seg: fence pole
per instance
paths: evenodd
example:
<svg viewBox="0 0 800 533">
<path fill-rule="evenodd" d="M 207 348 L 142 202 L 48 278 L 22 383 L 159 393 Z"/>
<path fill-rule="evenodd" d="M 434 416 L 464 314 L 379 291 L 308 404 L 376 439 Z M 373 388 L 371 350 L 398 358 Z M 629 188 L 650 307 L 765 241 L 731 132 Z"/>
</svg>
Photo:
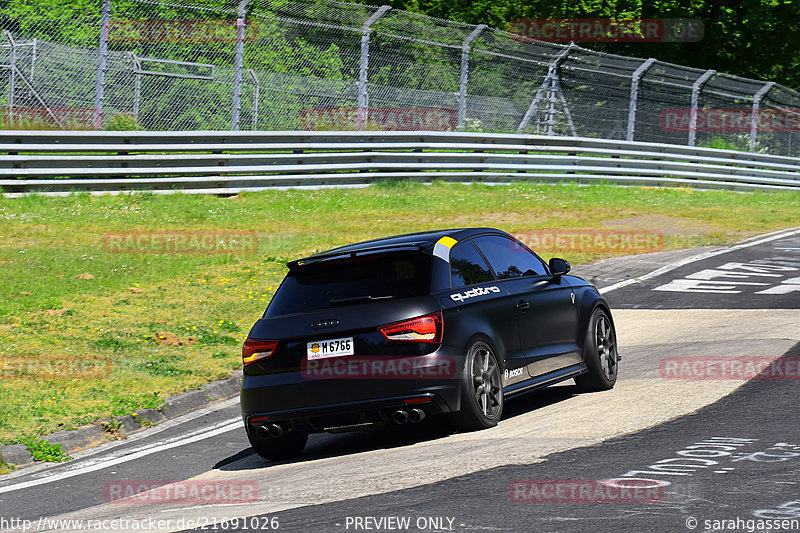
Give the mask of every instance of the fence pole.
<svg viewBox="0 0 800 533">
<path fill-rule="evenodd" d="M 232 107 L 231 130 L 235 131 L 239 130 L 241 103 L 244 39 L 246 8 L 250 0 L 241 0 L 238 7 L 236 26 L 235 58 Z"/>
<path fill-rule="evenodd" d="M 555 70 L 550 82 L 550 86 L 548 90 L 547 97 L 548 101 L 547 106 L 547 118 L 545 124 L 545 135 L 552 136 L 554 131 L 556 108 L 556 101 L 559 84 L 558 72 Z"/>
<path fill-rule="evenodd" d="M 141 64 L 138 58 L 134 52 L 130 52 L 131 61 L 134 66 L 134 90 L 133 113 L 135 120 L 138 124 L 140 107 L 141 89 Z"/>
<path fill-rule="evenodd" d="M 691 105 L 690 116 L 689 131 L 688 146 L 695 146 L 696 139 L 697 119 L 697 112 L 699 101 L 699 94 L 705 84 L 716 72 L 715 70 L 707 70 L 692 85 Z"/>
<path fill-rule="evenodd" d="M 521 121 L 516 131 L 521 132 L 526 128 L 537 109 L 540 102 L 545 91 L 551 89 L 552 85 L 552 81 L 555 77 L 557 83 L 557 70 L 561 61 L 566 58 L 570 51 L 575 45 L 571 42 L 562 48 L 551 60 L 548 66 L 548 72 L 542 83 L 536 93 Z"/>
<path fill-rule="evenodd" d="M 367 78 L 369 55 L 369 50 L 371 27 L 387 12 L 392 8 L 387 5 L 383 5 L 362 25 L 361 51 L 359 72 L 358 91 L 357 131 L 363 131 L 367 121 Z"/>
<path fill-rule="evenodd" d="M 9 127 L 12 127 L 14 122 L 14 97 L 16 77 L 15 78 L 16 64 L 16 46 L 11 33 L 5 29 L 4 34 L 10 45 L 9 84 L 8 109 L 8 123 Z"/>
<path fill-rule="evenodd" d="M 101 129 L 103 120 L 103 112 L 102 108 L 103 104 L 105 77 L 107 65 L 107 50 L 109 31 L 110 7 L 110 0 L 103 0 L 101 18 L 101 29 L 99 42 L 97 78 L 96 82 L 94 106 L 94 129 Z"/>
<path fill-rule="evenodd" d="M 556 89 L 557 95 L 562 106 L 564 113 L 566 117 L 568 126 L 572 135 L 577 137 L 577 133 L 572 116 L 560 85 L 560 81 L 556 78 Z"/>
<path fill-rule="evenodd" d="M 653 58 L 650 58 L 636 69 L 632 75 L 631 87 L 629 103 L 629 110 L 626 140 L 633 141 L 634 137 L 636 111 L 638 95 L 638 89 L 640 78 L 657 60 Z"/>
<path fill-rule="evenodd" d="M 466 116 L 466 102 L 468 79 L 470 48 L 471 43 L 480 36 L 481 33 L 487 28 L 487 24 L 480 24 L 466 37 L 462 44 L 461 66 L 460 73 L 460 84 L 458 108 L 458 116 L 457 125 L 460 129 L 464 127 Z"/>
<path fill-rule="evenodd" d="M 260 93 L 260 89 L 258 77 L 253 69 L 247 69 L 250 76 L 254 86 L 254 90 L 252 108 L 252 130 L 257 130 L 258 118 L 258 110 Z"/>
<path fill-rule="evenodd" d="M 753 100 L 750 135 L 749 148 L 751 152 L 755 151 L 758 126 L 758 118 L 760 103 L 761 99 L 770 91 L 775 84 L 775 82 L 768 82 L 753 96 Z"/>
<path fill-rule="evenodd" d="M 30 79 L 31 83 L 35 82 L 34 81 L 35 73 L 35 66 L 37 58 L 37 50 L 38 38 L 34 38 L 32 42 L 32 54 L 31 58 Z"/>
</svg>

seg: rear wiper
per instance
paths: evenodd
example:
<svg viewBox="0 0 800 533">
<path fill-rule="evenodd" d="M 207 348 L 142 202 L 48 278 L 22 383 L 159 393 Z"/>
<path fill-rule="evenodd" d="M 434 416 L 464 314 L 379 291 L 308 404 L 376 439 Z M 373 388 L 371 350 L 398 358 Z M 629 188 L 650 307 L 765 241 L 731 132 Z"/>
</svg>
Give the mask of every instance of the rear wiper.
<svg viewBox="0 0 800 533">
<path fill-rule="evenodd" d="M 362 295 L 364 296 L 359 296 L 347 298 L 333 299 L 329 301 L 331 305 L 335 306 L 340 305 L 344 305 L 352 303 L 356 303 L 390 299 L 395 297 L 391 295 L 380 296 Z"/>
</svg>

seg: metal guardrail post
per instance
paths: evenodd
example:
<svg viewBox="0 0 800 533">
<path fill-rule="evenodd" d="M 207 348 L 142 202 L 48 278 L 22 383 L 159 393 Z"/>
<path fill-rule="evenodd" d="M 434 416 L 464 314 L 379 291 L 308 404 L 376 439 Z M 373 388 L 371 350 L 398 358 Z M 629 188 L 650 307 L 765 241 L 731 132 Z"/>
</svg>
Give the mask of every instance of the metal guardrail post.
<svg viewBox="0 0 800 533">
<path fill-rule="evenodd" d="M 552 88 L 553 80 L 558 84 L 558 67 L 561 61 L 565 59 L 574 46 L 574 42 L 571 42 L 560 50 L 551 60 L 548 66 L 548 72 L 530 104 L 517 129 L 518 132 L 522 132 L 528 125 L 534 114 L 545 91 Z"/>
<path fill-rule="evenodd" d="M 627 141 L 633 141 L 634 139 L 635 122 L 638 94 L 638 88 L 640 79 L 644 74 L 657 60 L 653 58 L 650 58 L 636 69 L 632 75 L 631 87 L 629 103 L 629 111 L 626 138 Z"/>
<path fill-rule="evenodd" d="M 241 103 L 244 37 L 246 10 L 249 0 L 241 0 L 238 7 L 236 26 L 236 34 L 233 89 L 232 104 L 231 129 L 233 131 L 239 130 Z"/>
<path fill-rule="evenodd" d="M 16 45 L 11 34 L 8 30 L 4 31 L 5 36 L 9 43 L 10 47 L 10 59 L 9 65 L 10 69 L 9 78 L 8 113 L 8 122 L 9 126 L 13 126 L 14 122 L 14 102 L 16 62 Z"/>
<path fill-rule="evenodd" d="M 715 70 L 707 70 L 693 83 L 692 88 L 691 104 L 689 130 L 688 145 L 691 146 L 695 146 L 697 123 L 697 112 L 699 101 L 699 94 L 705 84 L 716 72 Z"/>
<path fill-rule="evenodd" d="M 102 111 L 104 93 L 105 77 L 107 65 L 108 46 L 110 11 L 110 0 L 103 0 L 101 19 L 101 28 L 98 53 L 98 65 L 94 104 L 94 129 L 101 129 L 103 120 L 103 109 Z"/>
<path fill-rule="evenodd" d="M 761 99 L 770 91 L 775 84 L 775 82 L 768 82 L 753 96 L 753 100 L 750 135 L 749 148 L 751 152 L 755 151 L 756 142 L 758 127 L 758 118 L 760 103 Z"/>
<path fill-rule="evenodd" d="M 366 125 L 367 121 L 367 90 L 369 51 L 371 28 L 382 16 L 391 9 L 391 6 L 383 5 L 362 25 L 361 50 L 359 72 L 358 91 L 357 130 L 362 131 Z"/>
<path fill-rule="evenodd" d="M 466 37 L 462 43 L 462 49 L 460 73 L 460 82 L 457 125 L 460 129 L 464 126 L 466 117 L 466 102 L 468 79 L 469 65 L 470 47 L 472 42 L 479 37 L 482 32 L 487 28 L 487 24 L 480 24 Z"/>
</svg>

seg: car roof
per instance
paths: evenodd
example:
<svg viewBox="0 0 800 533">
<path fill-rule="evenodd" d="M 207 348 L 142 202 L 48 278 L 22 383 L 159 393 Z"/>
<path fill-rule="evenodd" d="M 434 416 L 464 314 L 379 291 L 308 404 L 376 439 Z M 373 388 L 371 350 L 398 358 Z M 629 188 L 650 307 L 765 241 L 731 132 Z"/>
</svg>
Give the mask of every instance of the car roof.
<svg viewBox="0 0 800 533">
<path fill-rule="evenodd" d="M 355 243 L 320 252 L 311 256 L 288 263 L 287 266 L 292 269 L 348 254 L 353 254 L 357 252 L 388 251 L 404 248 L 416 248 L 422 250 L 431 249 L 442 238 L 448 237 L 456 241 L 460 241 L 478 234 L 493 234 L 508 235 L 499 229 L 481 227 L 483 228 L 456 228 L 397 235 Z"/>
<path fill-rule="evenodd" d="M 491 233 L 506 234 L 503 231 L 491 228 L 456 228 L 452 229 L 447 229 L 423 232 L 404 234 L 359 242 L 339 247 L 321 253 L 318 255 L 326 255 L 333 253 L 355 251 L 363 251 L 376 248 L 388 248 L 394 246 L 401 247 L 411 245 L 433 245 L 444 237 L 448 237 L 458 241 L 479 234 Z"/>
</svg>

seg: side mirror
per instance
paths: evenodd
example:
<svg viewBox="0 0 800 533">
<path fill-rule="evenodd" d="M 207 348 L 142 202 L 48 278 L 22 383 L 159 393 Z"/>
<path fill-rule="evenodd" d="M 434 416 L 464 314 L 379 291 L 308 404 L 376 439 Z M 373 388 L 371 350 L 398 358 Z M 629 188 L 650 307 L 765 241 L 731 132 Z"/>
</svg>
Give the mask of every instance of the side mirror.
<svg viewBox="0 0 800 533">
<path fill-rule="evenodd" d="M 556 283 L 560 283 L 561 276 L 566 274 L 570 271 L 571 267 L 570 263 L 564 259 L 558 258 L 551 258 L 549 261 L 549 267 L 554 280 Z"/>
</svg>

